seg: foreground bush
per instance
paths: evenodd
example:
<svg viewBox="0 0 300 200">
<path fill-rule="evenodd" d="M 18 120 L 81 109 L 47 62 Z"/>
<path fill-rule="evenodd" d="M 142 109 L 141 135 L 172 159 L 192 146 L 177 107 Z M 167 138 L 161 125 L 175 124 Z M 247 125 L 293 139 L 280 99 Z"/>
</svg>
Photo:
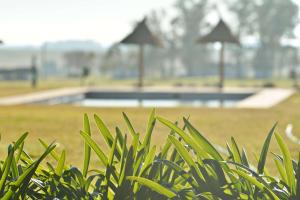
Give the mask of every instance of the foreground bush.
<svg viewBox="0 0 300 200">
<path fill-rule="evenodd" d="M 37 160 L 33 160 L 24 150 L 24 142 L 28 133 L 23 135 L 15 142 L 8 147 L 8 152 L 5 160 L 1 161 L 0 176 L 0 193 L 1 199 L 120 199 L 135 199 L 139 200 L 150 199 L 271 199 L 281 200 L 288 199 L 294 200 L 300 199 L 300 163 L 293 160 L 287 147 L 280 135 L 274 132 L 275 126 L 269 131 L 258 159 L 258 166 L 251 165 L 247 157 L 245 150 L 241 150 L 234 139 L 227 145 L 227 149 L 219 152 L 187 119 L 183 119 L 184 127 L 180 128 L 177 124 L 156 116 L 153 110 L 149 119 L 145 135 L 142 139 L 139 134 L 134 128 L 127 116 L 123 114 L 130 135 L 124 134 L 117 126 L 114 134 L 109 130 L 101 119 L 95 115 L 94 119 L 99 131 L 110 150 L 105 152 L 92 137 L 88 116 L 84 115 L 84 128 L 80 133 L 85 143 L 84 150 L 84 157 L 82 170 L 75 167 L 71 167 L 65 163 L 66 154 L 63 150 L 59 155 L 55 150 L 55 144 L 47 145 L 44 141 L 40 140 L 45 150 Z M 269 146 L 273 133 L 281 151 L 281 155 L 273 153 L 273 158 L 280 177 L 272 176 L 265 167 Z M 157 121 L 170 129 L 169 137 L 159 151 L 156 146 L 151 144 L 151 139 L 154 128 Z M 90 157 L 92 152 L 98 156 L 101 165 L 94 169 L 89 169 Z M 55 165 L 43 162 L 48 155 L 57 160 Z"/>
</svg>

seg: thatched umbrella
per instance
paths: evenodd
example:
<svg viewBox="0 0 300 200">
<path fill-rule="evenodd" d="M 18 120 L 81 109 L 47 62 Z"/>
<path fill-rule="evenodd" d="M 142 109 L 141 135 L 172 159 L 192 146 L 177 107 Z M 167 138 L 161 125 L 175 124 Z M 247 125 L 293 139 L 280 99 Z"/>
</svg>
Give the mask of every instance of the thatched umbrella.
<svg viewBox="0 0 300 200">
<path fill-rule="evenodd" d="M 120 43 L 125 44 L 130 44 L 139 45 L 140 50 L 139 51 L 139 79 L 138 86 L 141 87 L 143 86 L 144 68 L 144 46 L 146 45 L 150 45 L 158 47 L 162 47 L 162 43 L 160 41 L 150 30 L 146 23 L 146 18 L 145 18 L 140 22 L 139 22 L 132 32 L 122 40 L 121 41 Z"/>
<path fill-rule="evenodd" d="M 212 43 L 219 42 L 221 43 L 220 58 L 219 66 L 220 80 L 219 86 L 221 90 L 224 86 L 224 53 L 225 43 L 231 43 L 240 45 L 239 44 L 239 39 L 235 36 L 232 33 L 230 29 L 226 23 L 221 19 L 220 20 L 216 27 L 212 29 L 212 31 L 206 35 L 197 40 L 198 43 Z"/>
</svg>

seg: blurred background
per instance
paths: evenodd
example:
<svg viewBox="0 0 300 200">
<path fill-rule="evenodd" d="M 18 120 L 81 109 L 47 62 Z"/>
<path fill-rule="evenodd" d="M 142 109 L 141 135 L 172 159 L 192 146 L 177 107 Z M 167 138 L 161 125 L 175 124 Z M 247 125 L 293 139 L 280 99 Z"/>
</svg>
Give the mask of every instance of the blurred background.
<svg viewBox="0 0 300 200">
<path fill-rule="evenodd" d="M 101 0 L 73 1 L 69 0 L 40 1 L 36 0 L 19 1 L 1 1 L 0 16 L 0 39 L 4 42 L 0 47 L 0 81 L 30 80 L 30 73 L 26 73 L 26 69 L 35 64 L 38 74 L 38 83 L 45 81 L 58 80 L 66 84 L 97 85 L 112 83 L 108 80 L 119 80 L 123 84 L 134 84 L 138 75 L 138 50 L 136 46 L 118 44 L 120 40 L 131 31 L 137 22 L 147 16 L 147 24 L 153 33 L 160 38 L 163 44 L 163 48 L 154 48 L 146 45 L 144 56 L 146 85 L 167 84 L 179 86 L 185 84 L 211 86 L 218 84 L 218 65 L 220 44 L 199 45 L 195 43 L 199 37 L 208 33 L 218 22 L 220 18 L 224 20 L 231 30 L 240 40 L 240 46 L 232 45 L 226 45 L 225 62 L 226 67 L 225 76 L 230 86 L 280 86 L 284 87 L 295 85 L 297 76 L 300 72 L 300 42 L 299 9 L 300 3 L 295 0 L 175 0 L 146 1 L 130 0 L 126 1 L 116 0 L 107 1 Z M 82 81 L 83 76 L 86 80 Z"/>
<path fill-rule="evenodd" d="M 279 120 L 278 131 L 300 138 L 300 95 L 297 91 L 300 74 L 300 0 L 140 0 L 42 0 L 0 0 L 0 91 L 0 116 L 1 152 L 5 152 L 6 145 L 26 131 L 30 132 L 28 149 L 34 156 L 39 155 L 42 148 L 38 142 L 38 138 L 42 138 L 49 143 L 54 140 L 61 144 L 60 148 L 71 152 L 69 159 L 78 164 L 81 160 L 83 140 L 77 133 L 82 127 L 83 112 L 91 117 L 96 113 L 103 118 L 112 131 L 116 125 L 126 131 L 126 125 L 122 119 L 122 110 L 129 115 L 137 131 L 144 135 L 150 107 L 159 107 L 156 113 L 173 121 L 181 122 L 182 116 L 187 117 L 216 144 L 225 146 L 225 141 L 233 137 L 252 152 L 261 149 L 263 139 L 275 122 Z M 221 38 L 227 33 L 236 44 L 202 43 L 198 41 L 213 32 Z M 161 145 L 168 136 L 169 130 L 158 125 L 154 139 L 154 144 Z M 295 142 L 291 137 L 285 136 L 294 157 L 298 156 L 300 139 Z M 158 45 L 146 45 L 142 48 L 129 43 L 138 43 L 142 34 L 144 42 Z M 221 87 L 222 76 L 225 81 L 224 94 Z M 144 97 L 146 107 L 140 106 Z M 96 133 L 97 129 L 93 122 L 92 128 Z M 270 149 L 275 153 L 277 145 Z M 145 86 L 142 90 L 135 86 Z M 143 76 L 144 82 L 138 82 Z M 227 107 L 226 100 L 230 101 Z M 118 98 L 122 104 L 117 103 Z"/>
</svg>

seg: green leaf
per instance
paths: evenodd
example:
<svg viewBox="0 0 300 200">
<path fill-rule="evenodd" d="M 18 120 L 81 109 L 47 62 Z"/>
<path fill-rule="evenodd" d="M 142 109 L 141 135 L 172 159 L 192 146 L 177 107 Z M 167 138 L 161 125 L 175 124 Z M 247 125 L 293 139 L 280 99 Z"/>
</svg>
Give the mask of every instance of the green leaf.
<svg viewBox="0 0 300 200">
<path fill-rule="evenodd" d="M 84 139 L 87 144 L 92 148 L 99 158 L 101 162 L 102 162 L 104 166 L 106 166 L 108 162 L 108 158 L 107 157 L 103 151 L 101 149 L 91 138 L 88 134 L 83 132 L 82 130 L 80 133 Z"/>
<path fill-rule="evenodd" d="M 24 197 L 26 193 L 25 192 L 29 186 L 29 183 L 36 170 L 40 164 L 45 158 L 56 146 L 53 144 L 51 144 L 51 145 L 47 147 L 44 153 L 40 156 L 38 160 L 29 165 L 26 170 L 22 173 L 18 179 L 12 183 L 10 184 L 14 187 L 10 187 L 9 191 L 8 191 L 2 199 L 3 200 L 7 200 L 11 199 L 12 195 L 18 190 L 18 192 L 14 197 L 15 199 L 19 199 L 18 196 L 23 195 L 22 199 L 24 199 Z"/>
<path fill-rule="evenodd" d="M 132 145 L 129 149 L 128 153 L 125 160 L 122 163 L 121 169 L 122 169 L 120 173 L 119 179 L 119 183 L 118 184 L 124 188 L 127 189 L 131 188 L 131 186 L 126 179 L 127 176 L 132 176 L 133 174 L 134 161 L 133 154 L 133 149 Z"/>
<path fill-rule="evenodd" d="M 217 160 L 222 161 L 223 159 L 221 155 L 219 153 L 209 141 L 195 128 L 194 128 L 186 118 L 184 118 L 184 122 L 187 128 L 191 134 L 194 139 L 202 146 L 204 150 L 208 153 L 214 158 Z"/>
<path fill-rule="evenodd" d="M 288 182 L 286 172 L 281 161 L 276 158 L 274 159 L 275 163 L 275 164 L 280 175 L 283 181 L 286 183 Z"/>
<path fill-rule="evenodd" d="M 168 198 L 175 198 L 177 195 L 172 191 L 165 187 L 164 187 L 158 183 L 155 182 L 151 180 L 149 180 L 145 178 L 132 176 L 128 176 L 127 179 L 132 181 L 136 181 L 140 184 L 143 185 L 156 192 L 167 197 Z"/>
<path fill-rule="evenodd" d="M 24 148 L 24 142 L 22 142 L 19 148 L 17 153 L 16 157 L 15 161 L 16 159 L 16 162 L 17 164 L 20 159 Z"/>
<path fill-rule="evenodd" d="M 119 183 L 120 185 L 125 176 L 124 173 L 125 175 L 125 170 L 126 164 L 128 157 L 129 156 L 127 156 L 129 152 L 127 151 L 126 144 L 127 140 L 127 136 L 125 133 L 124 142 L 122 148 L 120 162 L 120 170 Z M 130 150 L 132 149 L 131 147 Z"/>
<path fill-rule="evenodd" d="M 112 135 L 107 127 L 103 121 L 99 116 L 95 115 L 94 114 L 94 118 L 97 126 L 100 132 L 103 136 L 105 140 L 109 147 L 111 147 L 112 144 L 114 139 Z"/>
<path fill-rule="evenodd" d="M 294 171 L 292 162 L 292 158 L 286 144 L 284 142 L 282 138 L 279 134 L 275 133 L 275 136 L 278 144 L 283 155 L 283 162 L 285 167 L 288 183 L 289 186 L 291 190 L 291 193 L 294 194 L 296 193 L 296 183 Z"/>
<path fill-rule="evenodd" d="M 12 174 L 14 178 L 18 177 L 19 176 L 19 172 L 18 172 L 16 160 L 14 156 L 13 157 L 11 165 Z"/>
<path fill-rule="evenodd" d="M 56 154 L 58 153 L 54 150 L 52 151 L 51 151 L 50 155 L 57 161 L 59 161 L 59 154 Z M 47 142 L 45 142 L 41 139 L 39 139 L 39 141 L 46 150 L 48 147 L 49 146 L 45 143 Z"/>
<path fill-rule="evenodd" d="M 170 135 L 168 139 L 171 141 L 181 156 L 189 166 L 190 168 L 195 170 L 199 178 L 199 179 L 204 180 L 204 178 L 202 174 L 196 164 L 191 156 L 184 146 L 173 136 Z"/>
<path fill-rule="evenodd" d="M 264 167 L 266 162 L 267 154 L 269 147 L 272 136 L 277 125 L 277 123 L 276 123 L 269 132 L 267 138 L 265 140 L 260 156 L 257 169 L 258 169 L 258 173 L 261 174 L 264 172 Z"/>
<path fill-rule="evenodd" d="M 123 113 L 123 118 L 124 118 L 130 133 L 131 133 L 131 134 L 134 139 L 137 134 L 132 125 L 127 115 L 123 112 L 122 115 Z"/>
<path fill-rule="evenodd" d="M 236 162 L 241 164 L 242 162 L 242 160 L 240 152 L 238 146 L 233 137 L 231 137 L 231 149 L 234 160 Z"/>
<path fill-rule="evenodd" d="M 182 167 L 178 165 L 174 162 L 172 162 L 168 160 L 161 160 L 157 161 L 160 162 L 163 164 L 168 166 L 168 169 L 173 170 L 175 175 L 182 177 L 182 178 L 183 179 L 178 181 L 189 182 L 192 187 L 197 188 L 198 188 L 200 184 L 194 180 L 191 176 L 191 173 L 185 171 Z"/>
<path fill-rule="evenodd" d="M 12 146 L 10 145 L 8 148 L 8 155 L 6 159 L 4 164 L 4 168 L 2 169 L 3 173 L 0 180 L 0 192 L 2 193 L 4 189 L 5 183 L 7 179 L 13 159 L 14 150 Z"/>
<path fill-rule="evenodd" d="M 148 146 L 149 147 L 150 146 L 151 138 L 152 133 L 155 125 L 156 120 L 155 117 L 155 109 L 153 109 L 150 115 L 148 122 L 147 131 L 144 139 L 143 144 L 144 147 Z M 147 149 L 148 150 L 150 148 L 147 148 Z"/>
<path fill-rule="evenodd" d="M 298 160 L 296 174 L 297 185 L 296 188 L 297 188 L 296 191 L 296 199 L 299 199 L 300 197 L 300 152 L 298 155 Z"/>
<path fill-rule="evenodd" d="M 28 132 L 25 133 L 18 139 L 14 145 L 14 150 L 17 150 L 19 147 L 24 141 L 28 135 Z"/>
<path fill-rule="evenodd" d="M 245 150 L 243 147 L 242 152 L 242 157 L 241 155 L 243 165 L 247 166 L 248 168 L 250 166 L 249 163 L 247 155 Z"/>
<path fill-rule="evenodd" d="M 55 171 L 56 175 L 60 176 L 62 175 L 65 164 L 65 150 L 62 151 L 62 152 L 56 168 Z"/>
<path fill-rule="evenodd" d="M 247 180 L 254 185 L 264 193 L 265 193 L 266 189 L 267 190 L 269 194 L 272 198 L 276 200 L 280 200 L 275 194 L 273 191 L 268 188 L 263 184 L 261 183 L 255 178 L 241 170 L 238 170 L 232 169 L 233 173 L 234 172 L 240 176 Z"/>
<path fill-rule="evenodd" d="M 206 152 L 200 147 L 200 145 L 195 142 L 195 140 L 188 135 L 182 130 L 176 126 L 176 125 L 169 121 L 160 117 L 157 117 L 158 120 L 165 125 L 170 128 L 170 129 L 175 131 L 186 143 L 187 144 L 196 152 L 197 156 L 199 156 L 203 158 L 208 158 L 208 156 Z"/>
<path fill-rule="evenodd" d="M 106 126 L 104 122 L 99 116 L 95 115 L 94 114 L 94 118 L 97 126 L 107 145 L 111 148 L 113 144 L 114 138 L 107 126 Z M 119 146 L 117 144 L 116 149 L 117 151 L 115 156 L 116 156 L 117 159 L 120 159 L 121 155 L 121 151 Z M 119 142 L 122 142 L 122 136 L 121 138 L 119 133 Z M 119 129 L 117 128 L 116 127 L 117 134 L 118 136 L 118 133 Z"/>
<path fill-rule="evenodd" d="M 151 165 L 154 159 L 156 150 L 156 146 L 153 146 L 149 153 L 147 154 L 144 162 L 140 171 L 139 175 L 142 175 L 147 168 Z"/>
<path fill-rule="evenodd" d="M 83 176 L 85 177 L 87 176 L 90 160 L 91 153 L 91 149 L 89 145 L 85 142 L 84 145 L 84 159 L 83 172 Z M 89 119 L 87 114 L 84 114 L 84 129 L 83 129 L 85 133 L 87 133 L 90 137 L 91 135 L 90 124 Z"/>
<path fill-rule="evenodd" d="M 168 140 L 167 140 L 161 151 L 161 157 L 162 159 L 166 159 L 167 156 L 170 148 L 171 146 L 171 142 Z"/>
<path fill-rule="evenodd" d="M 181 156 L 189 166 L 197 167 L 196 166 L 196 164 L 191 156 L 184 146 L 178 141 L 178 139 L 173 136 L 169 136 L 169 138 L 168 138 L 175 147 L 177 151 L 178 151 Z"/>
<path fill-rule="evenodd" d="M 110 151 L 109 158 L 108 157 L 108 162 L 109 166 L 112 166 L 114 157 L 116 153 L 116 151 L 117 139 L 119 138 L 115 137 L 112 147 Z"/>
</svg>

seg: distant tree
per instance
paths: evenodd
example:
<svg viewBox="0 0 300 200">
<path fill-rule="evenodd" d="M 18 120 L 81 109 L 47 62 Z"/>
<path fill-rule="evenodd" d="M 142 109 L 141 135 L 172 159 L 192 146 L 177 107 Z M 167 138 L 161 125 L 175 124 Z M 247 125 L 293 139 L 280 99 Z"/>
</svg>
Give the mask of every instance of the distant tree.
<svg viewBox="0 0 300 200">
<path fill-rule="evenodd" d="M 179 26 L 179 21 L 177 17 L 171 19 L 170 23 L 171 27 L 170 31 L 169 36 L 166 40 L 169 48 L 169 50 L 167 53 L 169 60 L 170 65 L 169 69 L 171 76 L 174 76 L 175 74 L 176 69 L 176 65 L 178 61 L 179 53 L 179 39 L 180 35 L 178 31 L 179 31 L 177 27 Z"/>
<path fill-rule="evenodd" d="M 236 16 L 237 22 L 238 20 L 239 33 L 241 37 L 249 36 L 256 36 L 259 42 L 259 45 L 255 52 L 255 55 L 253 59 L 253 65 L 255 70 L 256 76 L 261 78 L 270 77 L 274 74 L 275 71 L 279 72 L 281 67 L 280 61 L 282 53 L 281 40 L 284 37 L 293 37 L 293 31 L 298 22 L 298 6 L 291 0 L 227 0 L 230 9 Z"/>
<path fill-rule="evenodd" d="M 122 60 L 122 53 L 119 45 L 115 44 L 114 44 L 106 51 L 104 55 L 103 60 L 101 67 L 101 71 L 106 74 L 107 74 L 112 71 L 121 66 Z"/>
<path fill-rule="evenodd" d="M 255 11 L 256 7 L 255 1 L 250 0 L 227 0 L 226 3 L 228 6 L 229 12 L 230 10 L 235 17 L 235 24 L 237 32 L 237 34 L 242 41 L 244 37 L 246 37 L 250 35 L 252 36 L 258 33 L 255 30 L 257 26 L 257 16 Z M 241 78 L 245 76 L 246 74 L 246 70 L 247 64 L 245 61 L 245 50 L 242 46 L 238 48 L 233 48 L 232 51 L 234 55 L 236 58 L 236 76 L 237 78 Z"/>
<path fill-rule="evenodd" d="M 168 55 L 169 47 L 167 43 L 169 35 L 168 31 L 163 28 L 163 24 L 166 20 L 166 14 L 167 16 L 166 10 L 162 9 L 160 10 L 154 10 L 148 15 L 147 19 L 147 23 L 153 33 L 154 34 L 160 39 L 163 44 L 163 47 L 159 48 L 148 47 L 146 50 L 145 57 L 145 65 L 147 74 L 152 74 L 150 75 L 154 76 L 160 75 L 164 77 L 169 77 L 170 75 L 166 70 L 167 67 L 166 64 L 167 63 L 169 58 Z"/>
<path fill-rule="evenodd" d="M 78 75 L 81 79 L 81 84 L 82 84 L 84 79 L 90 74 L 90 70 L 92 66 L 94 63 L 95 54 L 92 52 L 75 51 L 71 51 L 64 54 L 64 57 L 65 63 L 69 70 L 70 75 Z M 74 70 L 75 72 L 72 71 Z"/>
<path fill-rule="evenodd" d="M 133 76 L 137 74 L 137 70 L 136 69 L 138 64 L 137 59 L 137 53 L 136 48 L 131 48 L 130 46 L 123 49 L 122 49 L 120 44 L 113 44 L 105 53 L 102 59 L 101 70 L 101 71 L 107 75 L 112 76 L 119 79 Z"/>
<path fill-rule="evenodd" d="M 64 54 L 64 58 L 65 62 L 68 67 L 82 68 L 84 67 L 93 65 L 95 54 L 92 52 L 75 51 L 71 51 Z"/>
<path fill-rule="evenodd" d="M 209 10 L 208 0 L 177 0 L 175 7 L 177 13 L 176 26 L 178 35 L 179 43 L 179 53 L 182 61 L 185 66 L 187 71 L 187 75 L 191 76 L 201 74 L 205 69 L 208 64 L 209 58 L 210 53 L 208 47 L 204 45 L 196 45 L 195 42 L 203 32 L 203 30 L 207 25 L 205 18 Z"/>
<path fill-rule="evenodd" d="M 292 33 L 297 23 L 298 17 L 298 7 L 293 1 L 289 0 L 264 0 L 256 6 L 258 26 L 258 32 L 261 45 L 256 54 L 254 65 L 256 69 L 263 68 L 265 73 L 263 75 L 268 77 L 272 75 L 278 66 L 276 62 L 278 60 L 277 55 L 279 53 L 281 44 L 280 43 L 283 36 L 292 36 Z"/>
<path fill-rule="evenodd" d="M 238 34 L 241 37 L 255 34 L 256 32 L 255 30 L 257 26 L 257 15 L 255 11 L 257 6 L 255 0 L 251 1 L 247 0 L 226 0 L 226 4 L 227 4 L 229 9 L 235 17 L 236 19 L 235 23 L 237 28 Z"/>
</svg>

